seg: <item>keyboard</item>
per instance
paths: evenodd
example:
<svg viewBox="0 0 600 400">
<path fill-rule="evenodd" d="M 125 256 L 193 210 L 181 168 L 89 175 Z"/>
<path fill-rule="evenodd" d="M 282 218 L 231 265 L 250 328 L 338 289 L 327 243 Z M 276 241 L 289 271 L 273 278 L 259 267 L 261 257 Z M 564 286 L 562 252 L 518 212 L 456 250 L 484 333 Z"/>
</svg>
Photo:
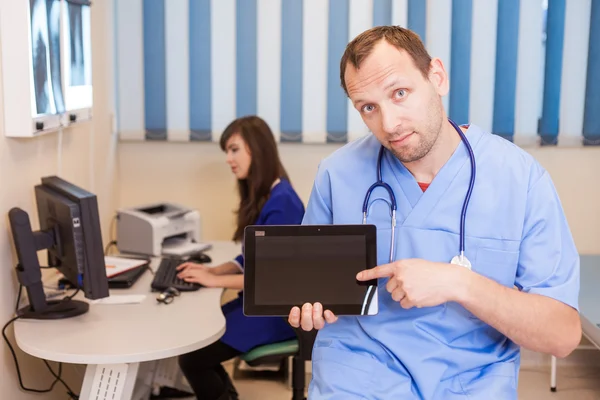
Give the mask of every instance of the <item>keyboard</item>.
<svg viewBox="0 0 600 400">
<path fill-rule="evenodd" d="M 187 282 L 177 277 L 178 272 L 175 268 L 185 261 L 175 258 L 163 258 L 160 263 L 159 267 L 155 273 L 151 284 L 151 288 L 156 291 L 162 291 L 170 287 L 174 288 L 180 291 L 195 291 L 203 286 L 197 283 Z"/>
</svg>

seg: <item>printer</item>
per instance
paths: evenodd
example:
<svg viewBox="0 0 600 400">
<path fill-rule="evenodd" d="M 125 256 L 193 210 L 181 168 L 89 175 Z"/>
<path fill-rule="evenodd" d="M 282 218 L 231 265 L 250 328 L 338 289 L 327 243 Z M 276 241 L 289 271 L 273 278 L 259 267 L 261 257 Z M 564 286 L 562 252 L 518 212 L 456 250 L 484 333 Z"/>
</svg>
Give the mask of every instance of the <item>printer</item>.
<svg viewBox="0 0 600 400">
<path fill-rule="evenodd" d="M 200 226 L 200 216 L 197 211 L 183 206 L 171 203 L 155 203 L 137 207 L 118 209 L 117 214 L 117 246 L 120 252 L 153 256 L 160 256 L 165 255 L 182 257 L 209 249 L 210 245 L 200 242 L 201 231 Z"/>
</svg>

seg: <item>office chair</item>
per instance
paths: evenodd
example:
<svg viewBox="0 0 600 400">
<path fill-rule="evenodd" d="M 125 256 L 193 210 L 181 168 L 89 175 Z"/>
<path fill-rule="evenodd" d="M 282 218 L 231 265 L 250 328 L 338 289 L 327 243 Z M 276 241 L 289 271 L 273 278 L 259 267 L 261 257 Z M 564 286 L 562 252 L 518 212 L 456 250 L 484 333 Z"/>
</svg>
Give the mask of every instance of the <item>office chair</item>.
<svg viewBox="0 0 600 400">
<path fill-rule="evenodd" d="M 283 366 L 289 357 L 293 357 L 292 364 L 292 400 L 306 400 L 304 394 L 306 386 L 305 377 L 305 361 L 311 360 L 312 354 L 312 350 L 317 333 L 317 329 L 307 332 L 299 328 L 293 328 L 298 338 L 281 342 L 259 346 L 240 356 L 239 359 L 254 367 L 270 363 L 275 363 L 280 362 Z"/>
</svg>

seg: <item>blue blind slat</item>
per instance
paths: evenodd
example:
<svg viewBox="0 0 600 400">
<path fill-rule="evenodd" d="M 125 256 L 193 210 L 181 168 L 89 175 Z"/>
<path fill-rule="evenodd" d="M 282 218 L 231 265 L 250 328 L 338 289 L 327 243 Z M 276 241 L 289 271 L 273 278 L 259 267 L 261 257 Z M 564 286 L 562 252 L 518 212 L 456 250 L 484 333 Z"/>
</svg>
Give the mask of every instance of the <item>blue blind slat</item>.
<svg viewBox="0 0 600 400">
<path fill-rule="evenodd" d="M 449 116 L 458 124 L 464 124 L 469 123 L 470 70 L 471 58 L 472 3 L 472 0 L 453 0 L 452 7 L 451 50 L 451 61 L 449 103 Z"/>
<path fill-rule="evenodd" d="M 347 97 L 340 85 L 340 60 L 348 42 L 349 30 L 349 4 L 348 0 L 330 0 L 329 7 L 328 47 L 327 88 L 327 141 L 332 142 L 347 141 Z"/>
<path fill-rule="evenodd" d="M 189 80 L 190 90 L 190 140 L 211 140 L 212 133 L 211 68 L 211 13 L 210 0 L 189 0 L 189 22 L 190 36 L 189 40 L 190 74 Z"/>
<path fill-rule="evenodd" d="M 408 21 L 407 19 L 408 28 L 418 34 L 423 42 L 426 43 L 426 10 L 427 2 L 423 0 L 408 0 Z"/>
<path fill-rule="evenodd" d="M 256 0 L 237 0 L 236 7 L 236 113 L 237 117 L 256 114 L 257 110 L 257 5 Z"/>
<path fill-rule="evenodd" d="M 391 25 L 392 21 L 392 0 L 374 0 L 373 7 L 373 26 L 387 26 Z"/>
<path fill-rule="evenodd" d="M 280 112 L 281 136 L 281 142 L 302 142 L 302 87 L 303 81 L 302 77 L 303 71 L 303 23 L 302 0 L 284 0 L 282 4 L 281 61 L 281 108 Z"/>
<path fill-rule="evenodd" d="M 496 57 L 495 82 L 494 95 L 493 132 L 512 141 L 514 133 L 515 119 L 516 88 L 517 70 L 518 41 L 519 19 L 519 0 L 503 0 L 498 2 L 497 36 Z"/>
<path fill-rule="evenodd" d="M 560 92 L 562 68 L 565 16 L 566 5 L 564 0 L 548 0 L 546 35 L 546 50 L 544 74 L 544 85 L 542 115 L 539 133 L 544 145 L 552 145 L 557 144 L 559 125 Z"/>
<path fill-rule="evenodd" d="M 166 116 L 166 69 L 165 46 L 165 7 L 164 0 L 143 0 L 143 20 L 144 76 L 144 85 L 145 123 L 146 139 L 153 140 L 163 140 L 167 138 L 166 129 L 167 125 Z"/>
<path fill-rule="evenodd" d="M 589 44 L 587 74 L 585 101 L 583 133 L 585 145 L 600 145 L 600 1 L 594 0 L 591 7 L 591 14 Z"/>
</svg>

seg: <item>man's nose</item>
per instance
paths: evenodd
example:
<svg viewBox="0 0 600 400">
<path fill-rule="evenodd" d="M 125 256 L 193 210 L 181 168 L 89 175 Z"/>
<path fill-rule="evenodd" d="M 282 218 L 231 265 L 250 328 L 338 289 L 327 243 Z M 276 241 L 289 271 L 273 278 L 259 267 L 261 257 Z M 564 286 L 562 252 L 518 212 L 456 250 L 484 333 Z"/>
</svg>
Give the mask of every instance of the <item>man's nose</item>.
<svg viewBox="0 0 600 400">
<path fill-rule="evenodd" d="M 388 133 L 396 132 L 401 124 L 402 115 L 401 117 L 401 111 L 394 107 L 389 105 L 381 106 L 381 110 L 382 124 L 383 130 Z"/>
</svg>

